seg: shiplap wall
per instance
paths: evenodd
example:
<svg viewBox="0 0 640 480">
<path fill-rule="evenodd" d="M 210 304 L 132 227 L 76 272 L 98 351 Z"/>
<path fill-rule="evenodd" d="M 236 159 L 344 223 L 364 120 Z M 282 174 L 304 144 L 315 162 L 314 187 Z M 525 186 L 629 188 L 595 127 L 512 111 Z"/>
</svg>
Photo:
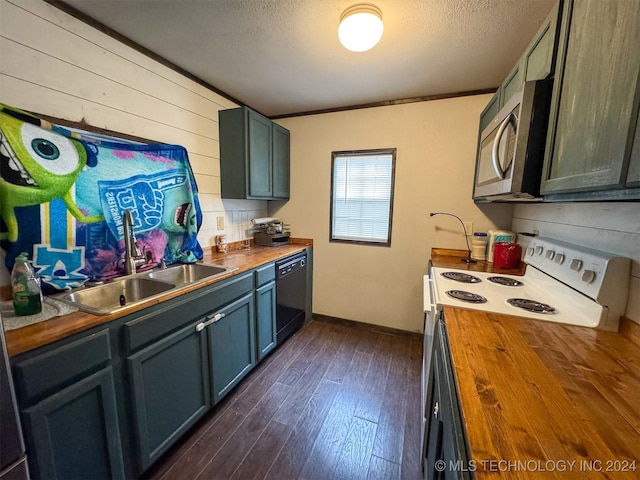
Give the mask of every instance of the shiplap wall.
<svg viewBox="0 0 640 480">
<path fill-rule="evenodd" d="M 524 231 L 531 232 L 538 230 L 540 235 L 570 242 L 584 246 L 632 258 L 630 292 L 626 312 L 628 318 L 640 323 L 640 203 L 599 202 L 601 203 L 557 203 L 516 205 L 511 229 L 516 232 Z"/>
<path fill-rule="evenodd" d="M 203 224 L 198 237 L 203 247 L 214 244 L 215 235 L 226 233 L 230 242 L 246 238 L 249 219 L 267 215 L 267 201 L 222 200 L 220 196 L 218 125 L 218 110 L 238 106 L 232 102 L 52 6 L 39 0 L 0 0 L 0 102 L 26 110 L 110 130 L 166 143 L 183 145 L 187 149 L 199 189 L 199 196 L 203 213 Z M 225 229 L 218 232 L 216 220 L 218 216 L 225 216 Z M 8 282 L 7 272 L 0 266 L 0 285 Z"/>
</svg>

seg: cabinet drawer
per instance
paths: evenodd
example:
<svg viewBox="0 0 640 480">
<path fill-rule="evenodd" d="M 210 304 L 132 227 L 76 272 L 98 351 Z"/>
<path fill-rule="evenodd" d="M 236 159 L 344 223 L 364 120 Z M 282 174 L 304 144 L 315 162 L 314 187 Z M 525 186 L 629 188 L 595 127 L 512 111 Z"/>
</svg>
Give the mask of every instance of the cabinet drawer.
<svg viewBox="0 0 640 480">
<path fill-rule="evenodd" d="M 255 270 L 255 282 L 256 288 L 266 284 L 275 279 L 275 265 L 276 264 L 273 263 L 260 267 Z"/>
<path fill-rule="evenodd" d="M 139 349 L 193 321 L 206 315 L 241 296 L 253 289 L 253 273 L 251 272 L 212 285 L 167 302 L 135 319 L 124 324 L 125 347 L 128 354 Z"/>
<path fill-rule="evenodd" d="M 22 361 L 15 362 L 13 368 L 19 402 L 22 406 L 33 403 L 38 400 L 50 395 L 104 367 L 112 358 L 109 340 L 109 330 L 105 329 L 55 349 Z"/>
</svg>

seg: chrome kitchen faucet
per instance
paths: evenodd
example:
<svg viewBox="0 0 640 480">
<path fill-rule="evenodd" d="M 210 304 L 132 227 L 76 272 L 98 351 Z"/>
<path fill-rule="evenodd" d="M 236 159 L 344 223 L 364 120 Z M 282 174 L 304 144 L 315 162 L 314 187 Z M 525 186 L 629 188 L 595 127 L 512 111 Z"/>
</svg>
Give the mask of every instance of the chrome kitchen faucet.
<svg viewBox="0 0 640 480">
<path fill-rule="evenodd" d="M 139 249 L 135 238 L 132 215 L 129 209 L 122 211 L 122 217 L 124 229 L 125 255 L 123 262 L 126 276 L 127 275 L 135 274 L 137 265 L 144 265 L 152 261 L 152 255 L 150 251 L 147 251 L 144 257 Z"/>
</svg>

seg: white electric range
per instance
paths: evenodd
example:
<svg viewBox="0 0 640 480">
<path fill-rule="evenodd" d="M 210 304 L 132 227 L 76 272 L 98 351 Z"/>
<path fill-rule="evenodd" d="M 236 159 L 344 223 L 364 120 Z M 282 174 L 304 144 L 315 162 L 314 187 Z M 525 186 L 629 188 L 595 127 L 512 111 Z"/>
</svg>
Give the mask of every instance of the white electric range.
<svg viewBox="0 0 640 480">
<path fill-rule="evenodd" d="M 524 260 L 528 265 L 524 276 L 518 276 L 469 271 L 462 268 L 456 269 L 432 267 L 431 276 L 424 281 L 433 283 L 432 294 L 428 308 L 440 310 L 445 306 L 449 306 L 502 314 L 514 315 L 527 318 L 617 331 L 620 317 L 625 311 L 629 287 L 631 259 L 604 252 L 586 248 L 547 238 L 533 238 L 525 251 Z"/>
<path fill-rule="evenodd" d="M 430 400 L 429 382 L 434 332 L 434 327 L 444 307 L 448 306 L 516 316 L 531 319 L 616 331 L 626 306 L 629 287 L 631 263 L 630 259 L 548 238 L 537 237 L 532 240 L 525 250 L 524 261 L 528 264 L 524 276 L 505 275 L 494 273 L 477 272 L 465 269 L 466 264 L 461 261 L 459 269 L 432 267 L 429 276 L 425 276 L 423 294 L 425 315 L 422 378 L 422 459 L 427 459 L 425 450 Z"/>
</svg>

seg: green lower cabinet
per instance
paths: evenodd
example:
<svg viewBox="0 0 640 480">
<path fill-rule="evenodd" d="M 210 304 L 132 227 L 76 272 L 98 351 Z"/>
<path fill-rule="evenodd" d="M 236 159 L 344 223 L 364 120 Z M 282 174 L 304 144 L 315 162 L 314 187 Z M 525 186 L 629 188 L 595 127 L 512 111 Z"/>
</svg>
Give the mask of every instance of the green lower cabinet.
<svg viewBox="0 0 640 480">
<path fill-rule="evenodd" d="M 131 380 L 135 426 L 135 434 L 139 451 L 138 456 L 141 470 L 146 469 L 198 419 L 205 413 L 210 404 L 206 343 L 204 332 L 194 323 L 151 345 L 127 359 Z"/>
<path fill-rule="evenodd" d="M 219 318 L 206 327 L 211 367 L 213 399 L 214 403 L 218 402 L 222 398 L 249 373 L 256 363 L 254 297 L 253 291 L 219 310 L 212 318 Z"/>
<path fill-rule="evenodd" d="M 256 292 L 256 305 L 257 361 L 261 360 L 262 358 L 276 347 L 276 287 L 275 280 L 255 290 Z"/>
<path fill-rule="evenodd" d="M 113 378 L 111 366 L 100 371 L 48 397 L 22 412 L 29 455 L 29 463 L 32 479 L 115 479 L 124 478 L 123 463 Z"/>
</svg>

